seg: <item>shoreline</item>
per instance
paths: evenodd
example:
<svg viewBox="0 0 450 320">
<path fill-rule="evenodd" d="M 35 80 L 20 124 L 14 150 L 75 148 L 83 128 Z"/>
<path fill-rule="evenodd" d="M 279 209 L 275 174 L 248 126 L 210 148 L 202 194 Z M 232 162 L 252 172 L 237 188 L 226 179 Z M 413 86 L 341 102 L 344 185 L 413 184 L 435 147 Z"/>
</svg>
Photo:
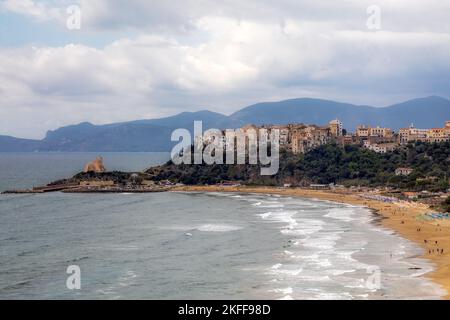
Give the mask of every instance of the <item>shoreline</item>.
<svg viewBox="0 0 450 320">
<path fill-rule="evenodd" d="M 425 252 L 419 257 L 430 261 L 434 264 L 435 270 L 423 276 L 438 284 L 447 291 L 447 295 L 442 298 L 446 300 L 450 300 L 450 220 L 430 220 L 422 219 L 423 215 L 434 211 L 427 206 L 420 203 L 398 202 L 386 202 L 376 199 L 364 198 L 362 193 L 356 193 L 345 190 L 334 191 L 329 189 L 325 191 L 295 188 L 259 187 L 237 186 L 183 186 L 171 188 L 171 192 L 181 191 L 182 192 L 222 192 L 272 194 L 310 198 L 354 205 L 368 208 L 380 216 L 380 222 L 381 226 L 394 230 L 397 234 L 413 242 L 423 248 Z"/>
</svg>

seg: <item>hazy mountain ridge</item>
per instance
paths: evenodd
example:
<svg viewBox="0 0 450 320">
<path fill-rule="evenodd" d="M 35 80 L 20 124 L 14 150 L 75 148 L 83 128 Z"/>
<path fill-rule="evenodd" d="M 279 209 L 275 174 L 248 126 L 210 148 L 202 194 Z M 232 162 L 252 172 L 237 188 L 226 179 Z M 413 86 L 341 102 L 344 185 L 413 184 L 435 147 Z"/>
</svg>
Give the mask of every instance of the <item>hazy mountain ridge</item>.
<svg viewBox="0 0 450 320">
<path fill-rule="evenodd" d="M 38 150 L 38 149 L 40 145 L 41 141 L 37 140 L 26 139 L 22 139 L 9 136 L 0 136 L 0 152 L 30 152 Z"/>
<path fill-rule="evenodd" d="M 172 131 L 178 128 L 185 128 L 192 131 L 194 120 L 203 120 L 203 129 L 216 128 L 237 128 L 250 123 L 259 124 L 273 124 L 306 123 L 325 125 L 331 120 L 337 118 L 341 119 L 348 130 L 353 131 L 358 124 L 380 125 L 392 128 L 396 130 L 414 123 L 416 127 L 423 128 L 440 127 L 444 125 L 445 120 L 450 120 L 450 101 L 440 97 L 432 96 L 413 100 L 383 108 L 377 108 L 369 106 L 362 106 L 319 99 L 304 98 L 273 102 L 260 103 L 242 109 L 229 116 L 210 111 L 184 112 L 174 116 L 158 119 L 141 120 L 103 125 L 96 125 L 86 122 L 49 131 L 43 140 L 22 139 L 6 136 L 0 136 L 0 152 L 60 151 L 71 152 L 78 152 L 138 151 L 145 152 L 170 151 L 173 145 L 170 140 Z"/>
</svg>

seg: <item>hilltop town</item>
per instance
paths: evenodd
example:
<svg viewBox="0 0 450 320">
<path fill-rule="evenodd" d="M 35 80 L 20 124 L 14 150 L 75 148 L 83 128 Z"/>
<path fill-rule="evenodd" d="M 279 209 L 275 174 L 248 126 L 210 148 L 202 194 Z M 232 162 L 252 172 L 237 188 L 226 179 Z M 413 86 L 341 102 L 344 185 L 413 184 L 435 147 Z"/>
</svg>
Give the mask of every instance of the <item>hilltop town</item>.
<svg viewBox="0 0 450 320">
<path fill-rule="evenodd" d="M 340 120 L 336 119 L 329 122 L 327 126 L 308 125 L 304 124 L 274 125 L 264 125 L 259 127 L 254 125 L 247 125 L 241 129 L 246 133 L 250 130 L 256 130 L 265 129 L 269 132 L 274 129 L 280 130 L 280 147 L 295 154 L 303 154 L 320 146 L 333 142 L 343 146 L 348 145 L 360 145 L 367 149 L 380 153 L 387 153 L 407 144 L 415 141 L 430 143 L 445 142 L 450 140 L 450 121 L 446 121 L 444 126 L 440 128 L 421 129 L 415 128 L 413 124 L 407 128 L 403 128 L 396 132 L 392 129 L 378 126 L 374 127 L 364 125 L 360 125 L 354 133 L 349 132 L 344 128 L 344 124 Z M 224 141 L 226 147 L 227 142 Z"/>
</svg>

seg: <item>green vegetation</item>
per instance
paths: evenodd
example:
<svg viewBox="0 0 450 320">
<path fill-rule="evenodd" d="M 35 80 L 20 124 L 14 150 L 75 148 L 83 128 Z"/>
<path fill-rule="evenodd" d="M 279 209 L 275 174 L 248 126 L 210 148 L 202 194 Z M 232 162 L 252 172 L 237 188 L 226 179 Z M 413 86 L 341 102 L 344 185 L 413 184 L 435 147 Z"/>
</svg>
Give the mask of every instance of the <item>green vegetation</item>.
<svg viewBox="0 0 450 320">
<path fill-rule="evenodd" d="M 69 179 L 65 179 L 56 181 L 48 184 L 50 186 L 77 183 L 81 181 L 112 181 L 118 185 L 125 185 L 131 181 L 137 180 L 141 181 L 148 176 L 140 172 L 137 177 L 133 180 L 132 173 L 116 171 L 111 172 L 95 173 L 96 172 L 79 173 Z"/>
<path fill-rule="evenodd" d="M 296 155 L 284 151 L 280 152 L 280 170 L 276 176 L 261 176 L 259 165 L 174 165 L 171 161 L 162 166 L 151 168 L 147 172 L 155 181 L 166 180 L 188 184 L 215 184 L 227 181 L 238 181 L 244 184 L 257 185 L 282 185 L 287 183 L 296 186 L 307 186 L 312 183 L 328 184 L 330 183 L 361 186 L 386 186 L 414 191 L 444 191 L 449 188 L 450 166 L 450 142 L 430 144 L 419 142 L 386 154 L 379 154 L 355 145 L 343 147 L 333 144 L 324 145 L 304 155 Z M 395 176 L 395 170 L 400 167 L 409 167 L 415 170 L 408 176 Z"/>
</svg>

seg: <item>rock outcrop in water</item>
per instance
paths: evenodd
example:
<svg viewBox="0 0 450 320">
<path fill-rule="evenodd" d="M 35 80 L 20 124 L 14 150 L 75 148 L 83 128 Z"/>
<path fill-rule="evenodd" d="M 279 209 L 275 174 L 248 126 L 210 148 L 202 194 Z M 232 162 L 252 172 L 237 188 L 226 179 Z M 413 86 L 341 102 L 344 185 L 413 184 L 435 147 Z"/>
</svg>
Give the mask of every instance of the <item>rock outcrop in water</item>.
<svg viewBox="0 0 450 320">
<path fill-rule="evenodd" d="M 84 169 L 84 173 L 93 172 L 98 173 L 102 173 L 106 171 L 106 169 L 103 163 L 103 158 L 101 157 L 97 157 L 95 160 L 87 164 Z"/>
</svg>

